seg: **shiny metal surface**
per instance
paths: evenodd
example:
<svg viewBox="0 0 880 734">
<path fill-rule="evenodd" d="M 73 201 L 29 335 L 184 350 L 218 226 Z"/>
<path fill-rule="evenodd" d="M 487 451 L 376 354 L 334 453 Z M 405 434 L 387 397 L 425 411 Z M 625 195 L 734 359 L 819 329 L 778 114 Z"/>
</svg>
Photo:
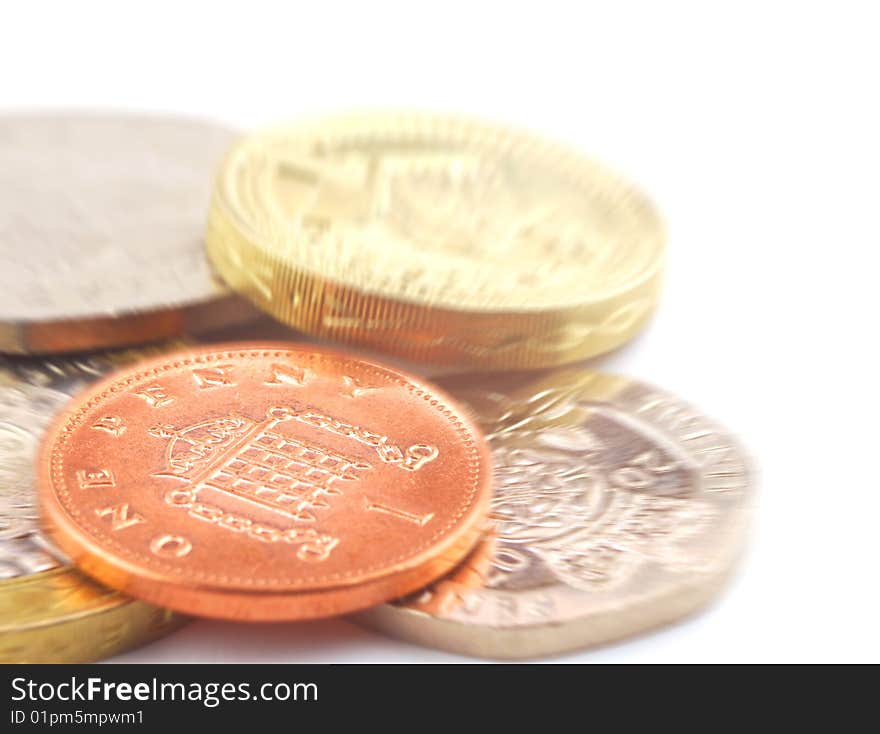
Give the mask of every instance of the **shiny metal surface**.
<svg viewBox="0 0 880 734">
<path fill-rule="evenodd" d="M 101 353 L 81 357 L 42 359 L 36 358 L 0 359 L 0 662 L 81 662 L 111 655 L 159 636 L 182 624 L 184 618 L 125 596 L 96 583 L 73 568 L 63 554 L 45 539 L 40 530 L 33 468 L 37 447 L 48 420 L 88 383 L 121 365 L 159 352 L 158 348 Z"/>
<path fill-rule="evenodd" d="M 397 603 L 370 610 L 359 617 L 362 622 L 402 638 L 467 654 L 501 658 L 547 655 L 616 639 L 675 620 L 704 604 L 718 592 L 738 554 L 742 542 L 750 497 L 748 469 L 733 437 L 676 397 L 632 379 L 571 369 L 541 374 L 456 376 L 439 382 L 471 409 L 490 441 L 495 467 L 494 530 L 467 562 L 446 579 Z"/>
<path fill-rule="evenodd" d="M 556 365 L 604 352 L 627 341 L 644 325 L 658 298 L 666 237 L 657 211 L 643 193 L 610 170 L 572 149 L 502 125 L 440 115 L 389 112 L 345 116 L 269 129 L 243 138 L 228 154 L 217 177 L 206 237 L 209 257 L 230 286 L 282 321 L 308 334 L 364 345 L 396 356 L 437 364 L 506 368 Z"/>
<path fill-rule="evenodd" d="M 214 276 L 204 256 L 203 232 L 213 170 L 236 134 L 213 124 L 174 117 L 60 113 L 0 115 L 0 321 L 0 351 L 15 353 L 70 352 L 144 342 L 217 327 L 252 316 L 247 304 L 232 295 Z"/>
<path fill-rule="evenodd" d="M 38 458 L 41 512 L 50 535 L 84 571 L 113 587 L 143 599 L 187 613 L 224 619 L 280 621 L 330 616 L 381 603 L 421 587 L 452 569 L 474 547 L 492 495 L 489 452 L 478 430 L 440 391 L 410 375 L 345 353 L 310 345 L 253 342 L 192 347 L 133 365 L 77 396 L 52 422 Z"/>
</svg>

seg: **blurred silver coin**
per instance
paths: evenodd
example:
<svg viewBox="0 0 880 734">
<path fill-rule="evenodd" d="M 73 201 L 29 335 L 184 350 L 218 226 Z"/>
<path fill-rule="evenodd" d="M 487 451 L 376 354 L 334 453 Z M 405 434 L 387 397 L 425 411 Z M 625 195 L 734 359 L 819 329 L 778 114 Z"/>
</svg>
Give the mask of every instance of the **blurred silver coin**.
<svg viewBox="0 0 880 734">
<path fill-rule="evenodd" d="M 44 539 L 39 529 L 39 519 L 34 482 L 34 462 L 40 439 L 49 420 L 77 393 L 89 383 L 120 366 L 158 353 L 169 348 L 169 342 L 155 347 L 114 351 L 74 357 L 0 359 L 0 581 L 54 568 L 66 563 L 64 556 Z"/>
<path fill-rule="evenodd" d="M 492 512 L 493 526 L 483 542 L 453 574 L 420 593 L 363 613 L 357 620 L 403 639 L 467 654 L 498 658 L 534 657 L 614 640 L 672 621 L 700 607 L 719 591 L 738 555 L 744 533 L 750 497 L 748 470 L 736 442 L 721 428 L 678 399 L 653 387 L 622 377 L 569 369 L 552 372 L 512 375 L 458 375 L 437 382 L 471 409 L 491 442 L 496 484 Z"/>
<path fill-rule="evenodd" d="M 194 120 L 144 116 L 72 114 L 0 115 L 0 327 L 0 351 L 16 353 L 51 353 L 132 344 L 215 328 L 251 317 L 254 312 L 216 280 L 204 256 L 203 234 L 214 170 L 236 134 L 222 127 Z"/>
<path fill-rule="evenodd" d="M 88 383 L 123 364 L 147 357 L 174 345 L 166 343 L 152 348 L 102 353 L 83 357 L 41 359 L 34 358 L 0 359 L 0 663 L 21 662 L 83 662 L 109 656 L 164 635 L 183 624 L 183 618 L 99 585 L 70 565 L 65 557 L 44 539 L 40 529 L 34 482 L 34 459 L 44 428 L 55 412 Z"/>
</svg>

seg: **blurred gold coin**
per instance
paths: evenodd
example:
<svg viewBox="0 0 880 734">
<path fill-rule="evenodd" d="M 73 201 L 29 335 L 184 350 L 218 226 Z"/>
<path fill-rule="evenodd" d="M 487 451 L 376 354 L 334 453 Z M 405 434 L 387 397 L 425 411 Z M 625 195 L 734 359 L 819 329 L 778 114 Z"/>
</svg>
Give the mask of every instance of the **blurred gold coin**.
<svg viewBox="0 0 880 734">
<path fill-rule="evenodd" d="M 629 340 L 644 324 L 658 299 L 665 235 L 655 208 L 638 190 L 606 168 L 568 148 L 519 131 L 488 123 L 422 114 L 373 113 L 271 129 L 242 139 L 226 157 L 216 181 L 206 238 L 209 258 L 230 286 L 285 323 L 310 334 L 364 345 L 406 358 L 437 363 L 498 368 L 558 365 L 607 351 Z"/>
<path fill-rule="evenodd" d="M 751 496 L 747 466 L 735 440 L 727 432 L 673 395 L 624 377 L 567 369 L 544 374 L 462 375 L 437 381 L 471 410 L 489 441 L 495 468 L 495 485 L 491 516 L 495 528 L 452 575 L 403 600 L 371 609 L 356 618 L 366 624 L 403 639 L 467 654 L 499 658 L 519 658 L 552 654 L 619 639 L 675 620 L 706 604 L 722 587 L 741 549 Z"/>
<path fill-rule="evenodd" d="M 0 662 L 83 662 L 106 657 L 161 636 L 181 625 L 185 618 L 99 585 L 70 566 L 66 558 L 45 539 L 40 530 L 34 482 L 34 463 L 37 446 L 49 419 L 89 382 L 122 364 L 133 362 L 161 349 L 131 350 L 78 357 L 45 359 L 28 358 L 12 359 L 0 358 Z"/>
</svg>

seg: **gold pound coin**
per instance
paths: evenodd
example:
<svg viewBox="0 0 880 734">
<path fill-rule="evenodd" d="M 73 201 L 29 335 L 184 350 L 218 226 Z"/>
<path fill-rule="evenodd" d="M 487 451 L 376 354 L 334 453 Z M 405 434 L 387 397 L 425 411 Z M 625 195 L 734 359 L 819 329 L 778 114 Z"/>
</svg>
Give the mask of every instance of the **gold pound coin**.
<svg viewBox="0 0 880 734">
<path fill-rule="evenodd" d="M 604 167 L 566 147 L 499 125 L 423 114 L 368 114 L 273 129 L 242 139 L 227 156 L 216 181 L 206 238 L 210 259 L 229 285 L 278 319 L 306 333 L 372 347 L 407 359 L 490 368 L 552 366 L 599 354 L 625 343 L 644 325 L 658 298 L 664 249 L 664 230 L 655 208 L 637 189 Z"/>
<path fill-rule="evenodd" d="M 674 396 L 627 378 L 568 369 L 541 375 L 464 375 L 437 381 L 472 410 L 490 442 L 495 468 L 495 494 L 492 505 L 493 530 L 456 572 L 419 593 L 361 614 L 356 620 L 400 638 L 465 654 L 497 658 L 520 658 L 547 655 L 614 640 L 674 621 L 704 605 L 720 591 L 740 551 L 751 497 L 748 472 L 739 447 L 725 431 Z"/>
<path fill-rule="evenodd" d="M 208 123 L 164 117 L 59 113 L 34 115 L 0 115 L 0 325 L 0 351 L 11 353 L 47 353 L 72 352 L 134 344 L 213 329 L 253 317 L 251 305 L 231 293 L 212 273 L 204 254 L 204 221 L 209 201 L 212 173 L 236 134 Z"/>
<path fill-rule="evenodd" d="M 86 384 L 119 365 L 139 359 L 149 353 L 142 350 L 102 354 L 77 358 L 0 360 L 0 662 L 82 662 L 107 657 L 156 638 L 180 626 L 185 618 L 105 588 L 69 566 L 64 556 L 43 538 L 39 528 L 33 467 L 38 443 L 49 418 Z M 109 421 L 103 429 L 115 429 Z"/>
</svg>

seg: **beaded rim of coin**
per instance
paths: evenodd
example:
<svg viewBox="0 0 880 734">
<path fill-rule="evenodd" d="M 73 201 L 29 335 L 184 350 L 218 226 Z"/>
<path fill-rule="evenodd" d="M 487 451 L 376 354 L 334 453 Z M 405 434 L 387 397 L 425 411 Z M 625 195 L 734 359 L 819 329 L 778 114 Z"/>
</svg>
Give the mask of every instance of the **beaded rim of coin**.
<svg viewBox="0 0 880 734">
<path fill-rule="evenodd" d="M 0 253 L 5 264 L 0 275 L 0 351 L 17 354 L 70 352 L 139 343 L 208 330 L 254 318 L 254 309 L 215 278 L 204 255 L 203 228 L 210 196 L 210 175 L 237 134 L 216 124 L 191 119 L 133 114 L 58 112 L 0 115 Z"/>
<path fill-rule="evenodd" d="M 707 603 L 722 587 L 738 557 L 750 509 L 749 472 L 737 443 L 721 428 L 672 395 L 627 378 L 566 369 L 536 377 L 461 376 L 438 380 L 440 384 L 476 414 L 475 419 L 485 430 L 495 465 L 494 531 L 455 572 L 421 592 L 355 616 L 354 620 L 398 638 L 460 653 L 495 658 L 522 658 L 553 654 L 620 639 L 681 618 Z"/>
<path fill-rule="evenodd" d="M 330 616 L 375 604 L 419 588 L 453 568 L 474 546 L 492 494 L 489 453 L 477 428 L 439 390 L 401 371 L 317 346 L 285 343 L 216 344 L 163 356 L 122 371 L 87 390 L 54 419 L 37 462 L 41 509 L 50 537 L 86 572 L 110 586 L 147 601 L 197 615 L 231 619 L 278 620 Z"/>
<path fill-rule="evenodd" d="M 570 148 L 506 126 L 454 117 L 413 113 L 367 113 L 269 129 L 240 140 L 225 159 L 216 182 L 206 236 L 209 258 L 231 287 L 280 320 L 306 333 L 367 345 L 408 359 L 491 368 L 552 366 L 601 353 L 626 342 L 644 325 L 658 299 L 665 247 L 664 228 L 654 207 L 638 190 L 611 171 Z"/>
<path fill-rule="evenodd" d="M 38 533 L 33 464 L 38 438 L 53 413 L 71 399 L 71 393 L 119 365 L 161 351 L 157 349 L 133 350 L 71 358 L 5 360 L 0 356 L 0 577 L 0 662 L 85 662 L 106 657 L 157 638 L 184 624 L 185 618 L 100 586 L 73 568 Z"/>
</svg>

